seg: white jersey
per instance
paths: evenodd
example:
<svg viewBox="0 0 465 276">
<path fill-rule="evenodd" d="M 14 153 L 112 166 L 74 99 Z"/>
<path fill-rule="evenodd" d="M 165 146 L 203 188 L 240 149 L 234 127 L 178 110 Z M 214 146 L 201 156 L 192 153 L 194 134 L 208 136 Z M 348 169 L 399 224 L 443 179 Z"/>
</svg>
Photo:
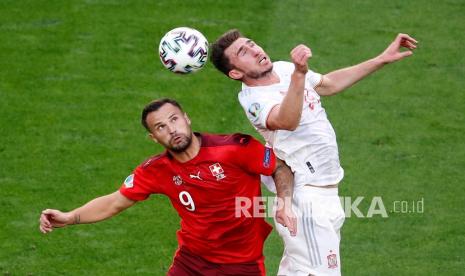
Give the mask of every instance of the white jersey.
<svg viewBox="0 0 465 276">
<path fill-rule="evenodd" d="M 322 82 L 322 76 L 309 70 L 306 76 L 303 107 L 301 119 L 295 131 L 279 130 L 271 130 L 267 129 L 266 121 L 272 108 L 281 103 L 288 90 L 294 68 L 294 63 L 280 61 L 274 63 L 273 70 L 279 75 L 280 83 L 266 86 L 249 87 L 243 83 L 242 90 L 238 96 L 241 105 L 250 121 L 257 130 L 274 149 L 276 155 L 287 163 L 294 173 L 295 188 L 308 184 L 319 186 L 324 186 L 338 183 L 342 180 L 344 172 L 340 164 L 335 132 L 321 104 L 320 97 L 313 88 Z"/>
</svg>

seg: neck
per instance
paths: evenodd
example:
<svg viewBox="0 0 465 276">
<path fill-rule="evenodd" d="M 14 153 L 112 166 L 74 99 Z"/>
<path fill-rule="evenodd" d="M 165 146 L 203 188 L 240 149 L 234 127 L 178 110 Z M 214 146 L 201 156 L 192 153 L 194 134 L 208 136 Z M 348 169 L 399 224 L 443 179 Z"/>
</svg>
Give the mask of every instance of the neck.
<svg viewBox="0 0 465 276">
<path fill-rule="evenodd" d="M 197 156 L 200 150 L 201 144 L 201 138 L 194 134 L 192 136 L 192 141 L 188 148 L 182 152 L 174 152 L 170 150 L 169 151 L 172 156 L 178 161 L 182 163 L 188 162 Z"/>
<path fill-rule="evenodd" d="M 280 82 L 280 79 L 276 72 L 274 70 L 267 74 L 258 78 L 247 78 L 242 81 L 244 83 L 248 86 L 252 86 L 250 87 L 257 86 L 265 86 L 275 84 Z"/>
</svg>

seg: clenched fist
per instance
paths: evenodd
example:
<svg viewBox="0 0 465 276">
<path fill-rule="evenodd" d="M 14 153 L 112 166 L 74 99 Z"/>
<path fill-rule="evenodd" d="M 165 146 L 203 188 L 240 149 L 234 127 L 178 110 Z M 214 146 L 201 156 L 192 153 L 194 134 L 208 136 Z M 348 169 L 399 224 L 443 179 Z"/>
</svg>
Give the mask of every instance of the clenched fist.
<svg viewBox="0 0 465 276">
<path fill-rule="evenodd" d="M 290 54 L 291 55 L 291 59 L 295 66 L 295 71 L 305 74 L 307 73 L 308 69 L 308 60 L 312 57 L 312 53 L 310 48 L 302 44 L 300 44 L 293 49 Z"/>
</svg>

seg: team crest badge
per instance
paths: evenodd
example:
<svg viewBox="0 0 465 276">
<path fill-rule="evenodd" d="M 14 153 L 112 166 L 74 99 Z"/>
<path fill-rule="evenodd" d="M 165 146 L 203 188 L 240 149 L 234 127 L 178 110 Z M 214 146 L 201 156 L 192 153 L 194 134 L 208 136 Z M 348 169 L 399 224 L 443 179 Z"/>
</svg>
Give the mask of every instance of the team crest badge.
<svg viewBox="0 0 465 276">
<path fill-rule="evenodd" d="M 307 89 L 305 89 L 304 100 L 308 105 L 311 110 L 313 111 L 315 109 L 315 105 L 316 105 L 320 103 L 320 99 L 311 94 Z"/>
<path fill-rule="evenodd" d="M 215 164 L 209 166 L 209 168 L 213 176 L 215 176 L 217 180 L 218 181 L 225 178 L 224 170 L 223 169 L 219 163 L 215 163 Z"/>
<path fill-rule="evenodd" d="M 333 253 L 334 254 L 330 254 L 333 252 L 331 250 L 330 253 L 327 257 L 328 265 L 329 270 L 330 269 L 334 269 L 337 268 L 338 264 L 337 263 L 337 255 Z"/>
<path fill-rule="evenodd" d="M 248 109 L 248 113 L 252 116 L 253 120 L 257 120 L 262 110 L 262 109 L 259 103 L 254 103 L 250 105 Z"/>
<path fill-rule="evenodd" d="M 181 177 L 182 176 L 177 175 L 175 176 L 173 176 L 173 180 L 174 184 L 179 186 L 180 185 L 184 182 L 183 181 Z"/>
</svg>

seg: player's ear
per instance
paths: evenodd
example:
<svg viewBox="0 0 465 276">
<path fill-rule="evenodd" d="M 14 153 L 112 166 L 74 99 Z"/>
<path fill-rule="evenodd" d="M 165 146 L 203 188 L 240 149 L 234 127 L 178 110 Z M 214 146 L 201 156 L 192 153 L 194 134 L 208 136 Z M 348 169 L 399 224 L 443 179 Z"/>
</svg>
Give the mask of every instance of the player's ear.
<svg viewBox="0 0 465 276">
<path fill-rule="evenodd" d="M 228 75 L 231 79 L 238 80 L 242 79 L 243 75 L 244 74 L 240 71 L 236 69 L 233 69 L 229 71 Z"/>
<path fill-rule="evenodd" d="M 148 135 L 150 139 L 154 141 L 156 143 L 158 143 L 158 141 L 152 133 L 149 133 Z"/>
</svg>

